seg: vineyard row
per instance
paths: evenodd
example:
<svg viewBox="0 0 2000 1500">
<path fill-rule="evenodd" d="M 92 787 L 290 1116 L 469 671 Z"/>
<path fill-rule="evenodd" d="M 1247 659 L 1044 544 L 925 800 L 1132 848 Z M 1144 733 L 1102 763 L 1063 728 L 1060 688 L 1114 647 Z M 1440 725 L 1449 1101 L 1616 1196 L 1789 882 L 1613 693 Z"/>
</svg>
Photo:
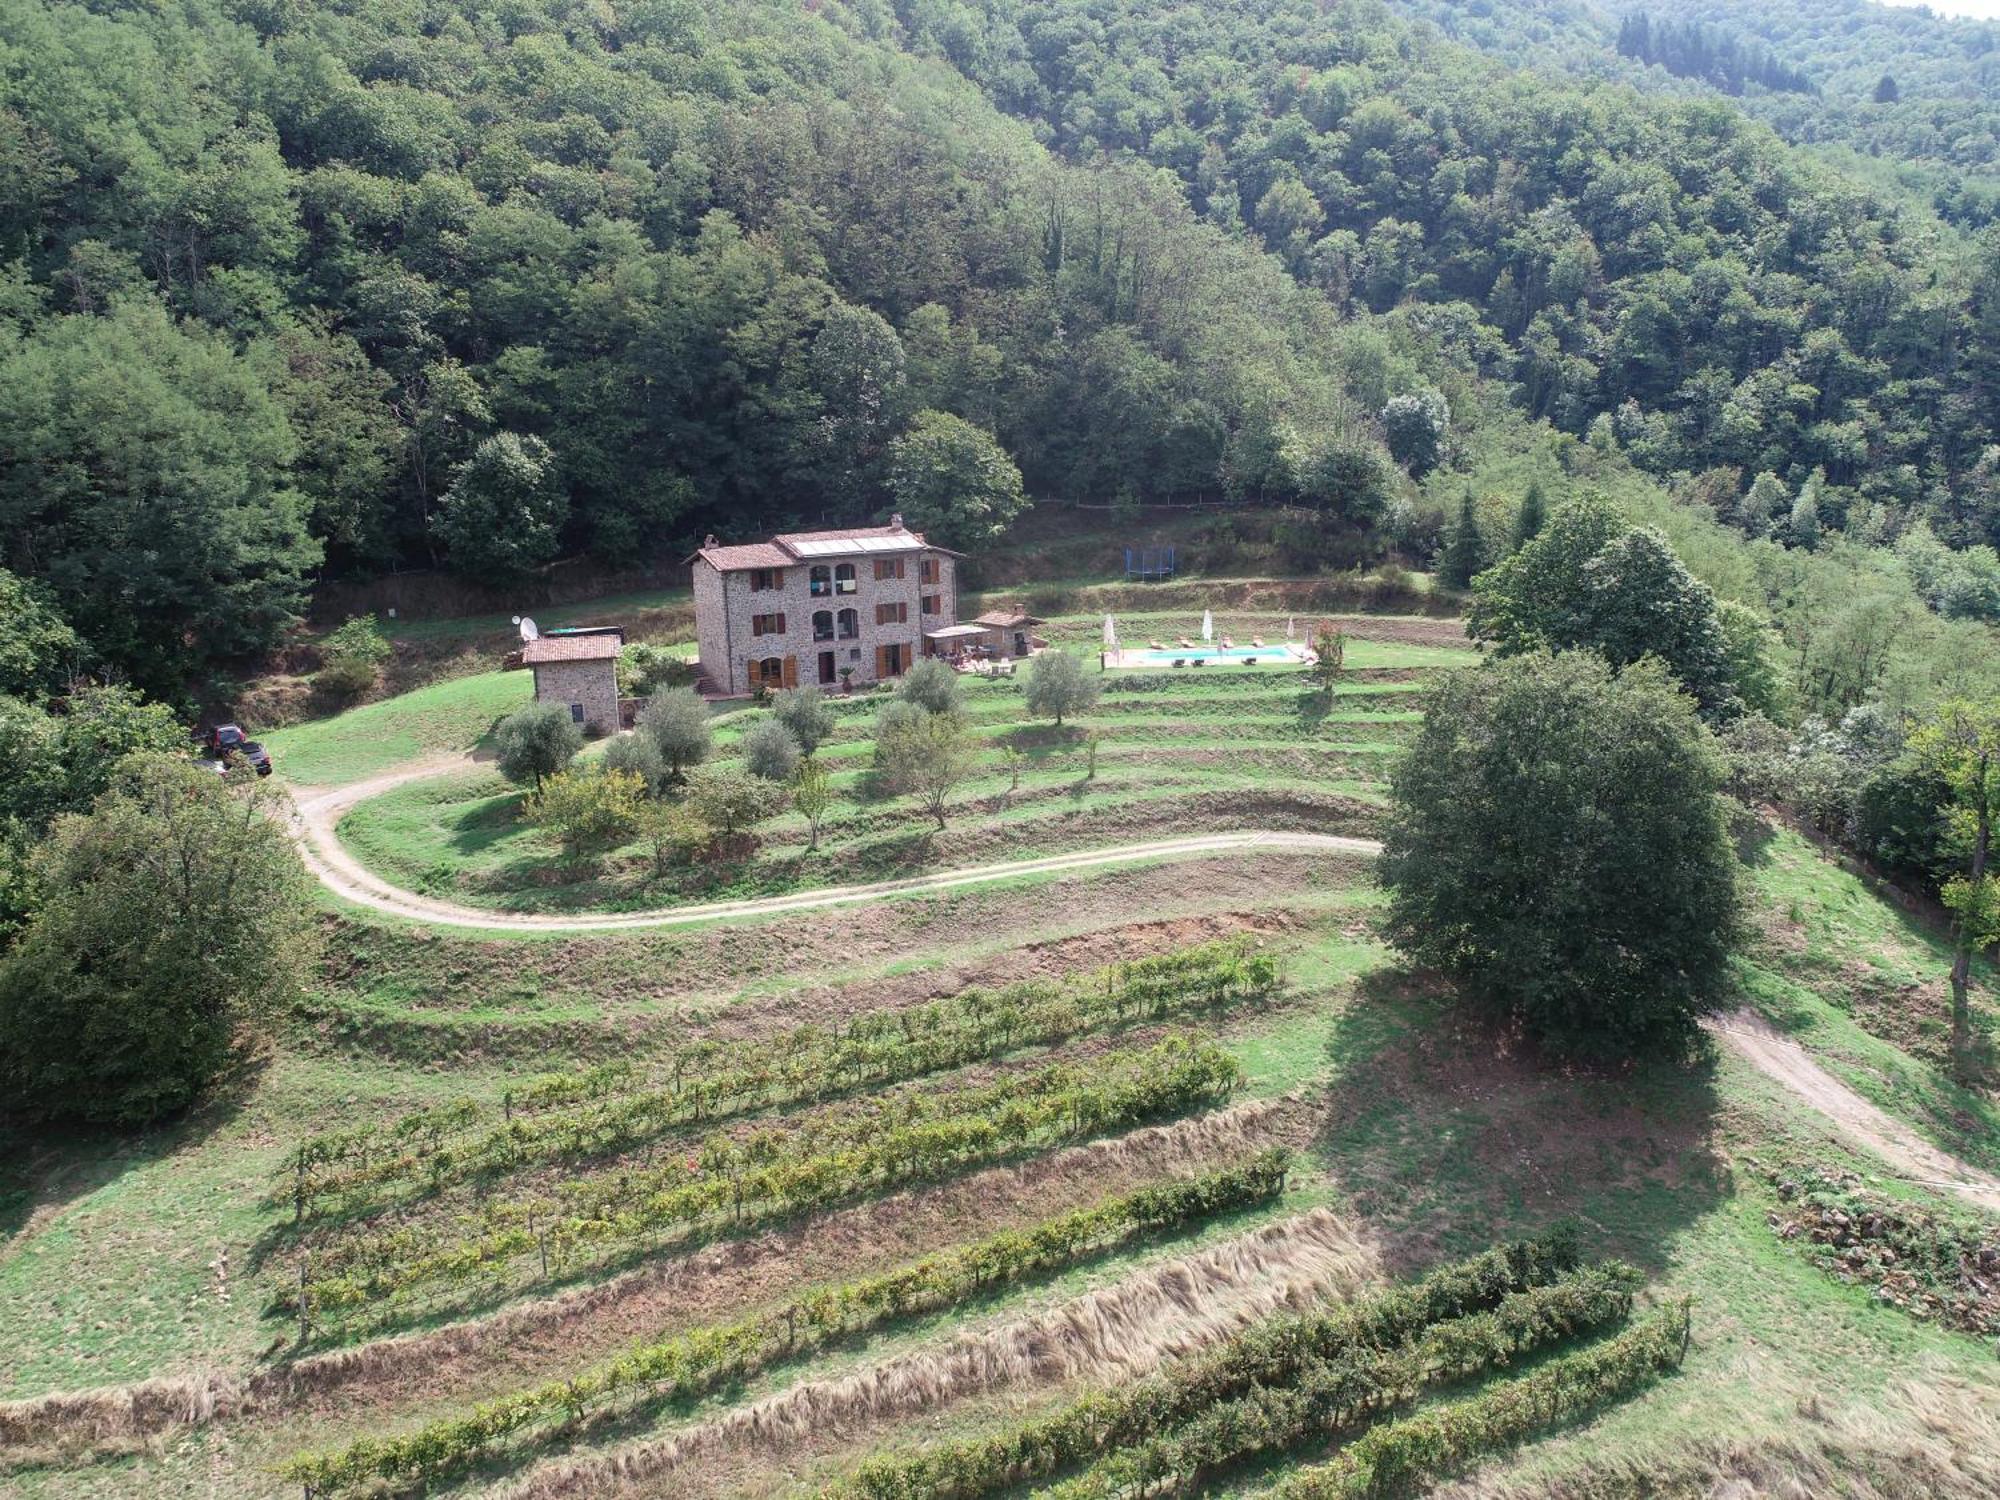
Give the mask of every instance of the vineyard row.
<svg viewBox="0 0 2000 1500">
<path fill-rule="evenodd" d="M 389 1125 L 315 1137 L 296 1147 L 290 1158 L 295 1218 L 365 1207 L 372 1196 L 403 1186 L 427 1189 L 545 1161 L 572 1159 L 635 1145 L 669 1130 L 775 1104 L 808 1102 L 964 1066 L 1028 1045 L 1053 1045 L 1125 1020 L 1163 1020 L 1268 998 L 1280 988 L 1277 962 L 1236 938 L 1119 964 L 1062 983 L 1028 982 L 992 991 L 976 989 L 903 1010 L 865 1014 L 841 1028 L 800 1027 L 765 1040 L 690 1045 L 673 1055 L 661 1086 L 636 1086 L 629 1066 L 618 1064 L 544 1078 L 504 1100 L 505 1119 L 495 1122 L 469 1099 L 413 1113 Z"/>
<path fill-rule="evenodd" d="M 902 1456 L 868 1461 L 828 1492 L 842 1500 L 973 1500 L 1095 1462 L 1106 1453 L 1146 1442 L 1212 1407 L 1242 1397 L 1256 1387 L 1293 1385 L 1309 1367 L 1410 1341 L 1436 1323 L 1494 1309 L 1514 1294 L 1557 1282 L 1577 1268 L 1578 1256 L 1574 1234 L 1560 1229 L 1540 1238 L 1496 1247 L 1412 1283 L 1327 1310 L 1266 1319 L 1211 1353 L 1131 1386 L 1084 1396 L 1050 1416 L 986 1436 Z"/>
<path fill-rule="evenodd" d="M 1655 1313 L 1607 1342 L 1554 1359 L 1527 1375 L 1499 1384 L 1472 1397 L 1371 1429 L 1327 1463 L 1299 1471 L 1279 1487 L 1276 1500 L 1377 1500 L 1410 1493 L 1428 1482 L 1532 1434 L 1632 1394 L 1682 1362 L 1691 1336 L 1691 1304 L 1685 1300 Z"/>
<path fill-rule="evenodd" d="M 1389 1349 L 1364 1348 L 1308 1365 L 1294 1385 L 1255 1387 L 1240 1398 L 1211 1406 L 1174 1431 L 1113 1453 L 1081 1476 L 1037 1492 L 1049 1500 L 1129 1500 L 1135 1496 L 1164 1497 L 1183 1491 L 1226 1467 L 1354 1432 L 1432 1388 L 1484 1375 L 1528 1354 L 1626 1321 L 1637 1276 L 1622 1265 L 1574 1271 L 1561 1281 L 1510 1295 L 1495 1309 L 1437 1323 L 1413 1340 Z"/>
<path fill-rule="evenodd" d="M 884 1274 L 818 1289 L 775 1311 L 728 1325 L 706 1327 L 635 1346 L 613 1360 L 583 1374 L 479 1404 L 463 1416 L 437 1421 L 403 1437 L 360 1440 L 337 1452 L 296 1457 L 282 1471 L 312 1496 L 330 1496 L 381 1479 L 403 1482 L 435 1480 L 467 1464 L 504 1437 L 545 1424 L 578 1422 L 624 1395 L 643 1400 L 685 1398 L 905 1315 L 951 1307 L 979 1293 L 1049 1273 L 1139 1237 L 1268 1201 L 1284 1190 L 1287 1154 L 1273 1149 L 1230 1168 L 1149 1187 L 1018 1230 L 939 1252 Z"/>
<path fill-rule="evenodd" d="M 335 1245 L 312 1276 L 308 1260 L 300 1290 L 301 1331 L 309 1334 L 331 1314 L 383 1301 L 431 1284 L 503 1281 L 514 1263 L 536 1254 L 543 1278 L 568 1267 L 578 1253 L 628 1246 L 724 1214 L 739 1221 L 747 1208 L 785 1214 L 820 1207 L 887 1185 L 918 1181 L 1021 1150 L 1039 1149 L 1223 1101 L 1240 1081 L 1240 1070 L 1229 1055 L 1205 1039 L 1175 1036 L 1149 1048 L 1093 1059 L 1087 1072 L 1063 1063 L 975 1088 L 919 1094 L 833 1127 L 776 1128 L 755 1132 L 740 1142 L 717 1136 L 694 1157 L 571 1187 L 565 1205 L 538 1199 L 491 1204 L 474 1233 L 452 1241 L 416 1225 Z"/>
</svg>

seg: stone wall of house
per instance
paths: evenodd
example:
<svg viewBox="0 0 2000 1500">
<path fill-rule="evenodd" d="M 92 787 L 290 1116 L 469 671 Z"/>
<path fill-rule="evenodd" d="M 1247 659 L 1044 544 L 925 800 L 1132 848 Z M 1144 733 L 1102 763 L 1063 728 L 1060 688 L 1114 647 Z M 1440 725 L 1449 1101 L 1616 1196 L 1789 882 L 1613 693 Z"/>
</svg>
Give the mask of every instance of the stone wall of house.
<svg viewBox="0 0 2000 1500">
<path fill-rule="evenodd" d="M 544 663 L 533 666 L 537 701 L 553 702 L 567 709 L 580 704 L 583 710 L 583 725 L 587 733 L 595 735 L 615 733 L 619 727 L 619 703 L 616 663 L 613 659 Z"/>
<path fill-rule="evenodd" d="M 810 593 L 811 564 L 785 567 L 781 588 L 752 590 L 750 570 L 718 571 L 697 561 L 695 588 L 698 640 L 703 669 L 721 693 L 738 694 L 753 692 L 760 681 L 754 663 L 791 657 L 795 684 L 819 683 L 819 654 L 832 651 L 836 676 L 824 686 L 839 687 L 838 668 L 852 667 L 851 683 L 858 687 L 878 680 L 879 647 L 893 643 L 903 646 L 905 668 L 921 654 L 923 631 L 957 623 L 955 560 L 940 554 L 904 553 L 905 578 L 876 580 L 873 557 L 828 560 L 824 567 L 851 560 L 857 573 L 855 593 L 815 596 Z M 834 614 L 835 639 L 823 641 L 814 639 L 813 615 L 822 611 Z M 906 621 L 877 624 L 877 605 L 899 602 L 906 606 Z M 838 636 L 838 611 L 851 608 L 856 612 L 857 634 L 850 639 Z M 784 631 L 756 635 L 755 617 L 783 614 Z M 927 555 L 939 561 L 939 579 L 934 585 L 922 582 L 921 560 Z M 935 597 L 939 612 L 926 617 L 920 609 L 924 597 Z"/>
</svg>

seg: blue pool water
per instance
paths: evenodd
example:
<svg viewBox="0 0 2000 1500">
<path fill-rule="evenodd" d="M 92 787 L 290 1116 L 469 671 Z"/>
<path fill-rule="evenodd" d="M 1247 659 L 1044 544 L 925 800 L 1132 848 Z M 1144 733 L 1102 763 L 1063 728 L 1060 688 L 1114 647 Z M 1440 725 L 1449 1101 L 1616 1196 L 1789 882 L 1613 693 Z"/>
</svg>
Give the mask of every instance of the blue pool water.
<svg viewBox="0 0 2000 1500">
<path fill-rule="evenodd" d="M 1182 649 L 1148 650 L 1132 654 L 1145 664 L 1168 665 L 1176 659 L 1190 661 L 1198 658 L 1209 661 L 1243 661 L 1251 659 L 1278 664 L 1293 664 L 1298 658 L 1283 642 L 1260 647 L 1237 646 L 1227 649 L 1216 646 L 1200 646 Z"/>
</svg>

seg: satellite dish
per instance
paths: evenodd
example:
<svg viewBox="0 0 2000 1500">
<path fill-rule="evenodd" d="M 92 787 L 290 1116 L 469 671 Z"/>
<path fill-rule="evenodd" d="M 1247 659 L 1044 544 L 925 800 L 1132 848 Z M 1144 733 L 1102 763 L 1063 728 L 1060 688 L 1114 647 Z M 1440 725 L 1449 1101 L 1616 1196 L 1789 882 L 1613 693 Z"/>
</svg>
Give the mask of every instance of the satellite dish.
<svg viewBox="0 0 2000 1500">
<path fill-rule="evenodd" d="M 533 641 L 539 638 L 539 628 L 531 618 L 525 617 L 518 617 L 518 622 L 521 638 L 525 641 Z"/>
</svg>

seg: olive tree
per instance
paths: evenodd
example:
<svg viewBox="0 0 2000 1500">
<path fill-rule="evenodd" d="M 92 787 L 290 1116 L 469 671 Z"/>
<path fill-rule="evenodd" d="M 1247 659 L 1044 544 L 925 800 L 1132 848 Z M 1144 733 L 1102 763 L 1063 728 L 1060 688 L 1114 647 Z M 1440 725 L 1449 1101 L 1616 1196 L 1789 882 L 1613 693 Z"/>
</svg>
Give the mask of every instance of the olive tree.
<svg viewBox="0 0 2000 1500">
<path fill-rule="evenodd" d="M 1101 690 L 1100 680 L 1086 673 L 1079 658 L 1067 652 L 1050 650 L 1036 655 L 1031 662 L 1026 688 L 1026 704 L 1031 715 L 1051 718 L 1060 726 L 1066 716 L 1083 712 L 1095 705 Z"/>
<path fill-rule="evenodd" d="M 1467 997 L 1518 1023 L 1550 1050 L 1600 1057 L 1629 1056 L 1648 1046 L 1686 1044 L 1697 1016 L 1720 1005 L 1737 926 L 1734 854 L 1719 795 L 1724 772 L 1711 736 L 1662 664 L 1646 661 L 1616 674 L 1592 652 L 1524 655 L 1449 675 L 1430 696 L 1418 740 L 1393 773 L 1381 877 L 1390 891 L 1388 933 L 1408 955 L 1453 977 Z"/>
<path fill-rule="evenodd" d="M 772 696 L 771 715 L 788 730 L 802 755 L 809 757 L 834 734 L 836 720 L 817 684 L 808 684 L 783 690 Z"/>
<path fill-rule="evenodd" d="M 502 775 L 517 785 L 531 784 L 539 792 L 546 778 L 564 771 L 583 745 L 582 730 L 560 704 L 536 702 L 530 704 L 501 720 L 494 732 L 497 762 Z"/>
<path fill-rule="evenodd" d="M 946 827 L 945 807 L 953 791 L 972 774 L 973 759 L 963 723 L 955 714 L 906 714 L 890 721 L 878 741 L 878 756 L 893 784 L 918 798 L 925 811 L 935 818 L 939 830 Z"/>
<path fill-rule="evenodd" d="M 935 657 L 924 657 L 913 663 L 898 686 L 897 695 L 901 701 L 913 704 L 931 714 L 946 714 L 955 712 L 959 706 L 959 686 L 956 673 L 943 661 Z"/>
<path fill-rule="evenodd" d="M 741 747 L 744 765 L 754 775 L 768 781 L 781 782 L 789 780 L 802 757 L 799 744 L 785 724 L 774 717 L 766 716 L 758 720 L 743 736 Z"/>
<path fill-rule="evenodd" d="M 788 798 L 785 790 L 735 765 L 722 764 L 694 767 L 686 776 L 686 804 L 718 837 L 731 838 L 769 816 L 784 811 Z"/>
<path fill-rule="evenodd" d="M 669 776 L 676 781 L 683 779 L 690 768 L 706 760 L 712 747 L 713 735 L 709 711 L 700 694 L 690 687 L 661 688 L 650 697 L 639 715 L 638 729 L 655 743 L 666 764 Z"/>
</svg>

